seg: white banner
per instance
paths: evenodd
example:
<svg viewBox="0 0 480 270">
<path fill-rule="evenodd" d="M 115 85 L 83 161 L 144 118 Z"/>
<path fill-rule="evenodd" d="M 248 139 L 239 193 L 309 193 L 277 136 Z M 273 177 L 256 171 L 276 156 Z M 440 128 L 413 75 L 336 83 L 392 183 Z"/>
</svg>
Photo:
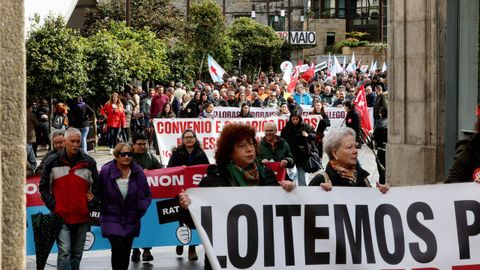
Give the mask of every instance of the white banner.
<svg viewBox="0 0 480 270">
<path fill-rule="evenodd" d="M 225 125 L 238 122 L 249 124 L 255 128 L 257 132 L 257 139 L 260 140 L 264 135 L 264 125 L 268 122 L 273 122 L 277 125 L 278 135 L 288 121 L 288 117 L 272 117 L 268 118 L 217 118 L 213 119 L 207 118 L 187 118 L 153 119 L 154 127 L 162 161 L 164 164 L 168 164 L 168 161 L 172 153 L 173 148 L 181 143 L 181 135 L 185 129 L 191 129 L 196 133 L 198 141 L 205 152 L 211 163 L 214 163 L 214 150 L 216 146 L 216 141 Z M 303 117 L 305 122 L 316 128 L 320 116 L 310 115 Z"/>
<path fill-rule="evenodd" d="M 480 269 L 480 185 L 473 183 L 434 185 L 391 188 L 385 196 L 374 188 L 358 188 L 336 187 L 330 192 L 325 192 L 319 187 L 297 187 L 290 194 L 278 187 L 197 188 L 187 190 L 192 202 L 189 209 L 201 238 L 213 269 L 369 269 L 414 269 L 418 270 L 449 269 L 461 270 Z"/>
</svg>

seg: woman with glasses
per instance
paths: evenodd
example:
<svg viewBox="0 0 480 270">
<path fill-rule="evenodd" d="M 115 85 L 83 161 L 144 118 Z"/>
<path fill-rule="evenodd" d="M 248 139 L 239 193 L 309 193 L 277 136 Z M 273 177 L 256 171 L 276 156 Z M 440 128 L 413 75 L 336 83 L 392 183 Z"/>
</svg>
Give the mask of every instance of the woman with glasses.
<svg viewBox="0 0 480 270">
<path fill-rule="evenodd" d="M 241 109 L 237 117 L 240 118 L 253 118 L 254 116 L 252 115 L 250 111 L 250 107 L 248 103 L 244 102 L 241 106 Z"/>
<path fill-rule="evenodd" d="M 243 187 L 266 186 L 280 186 L 288 192 L 294 189 L 295 185 L 292 181 L 277 181 L 275 174 L 271 169 L 263 165 L 257 156 L 258 142 L 256 139 L 256 131 L 252 126 L 240 123 L 234 123 L 225 126 L 222 131 L 218 140 L 215 155 L 216 165 L 210 165 L 207 170 L 207 175 L 199 184 L 200 187 L 225 187 L 234 186 Z M 183 191 L 179 195 L 179 203 L 182 208 L 187 209 L 190 202 L 190 197 Z M 205 269 L 211 269 L 211 266 L 207 258 L 205 258 Z"/>
<path fill-rule="evenodd" d="M 112 269 L 128 269 L 130 257 L 130 252 L 134 238 L 139 236 L 141 224 L 140 220 L 146 212 L 151 202 L 151 192 L 148 185 L 147 180 L 142 168 L 134 162 L 132 162 L 133 156 L 132 147 L 126 143 L 119 143 L 113 151 L 114 159 L 103 166 L 100 173 L 101 187 L 99 194 L 94 195 L 99 197 L 101 202 L 100 217 L 102 236 L 109 239 L 112 254 L 111 261 Z"/>
<path fill-rule="evenodd" d="M 188 166 L 204 164 L 209 164 L 209 160 L 200 145 L 193 130 L 188 129 L 183 132 L 182 137 L 182 143 L 177 147 L 173 151 L 168 164 L 167 167 L 172 167 L 185 165 Z M 198 256 L 194 245 L 190 245 L 188 255 L 189 260 L 197 260 Z M 193 222 L 191 222 L 191 218 L 187 218 L 179 222 L 181 227 L 185 223 L 188 227 L 193 228 Z M 177 246 L 176 252 L 179 256 L 183 254 L 183 246 Z"/>
</svg>

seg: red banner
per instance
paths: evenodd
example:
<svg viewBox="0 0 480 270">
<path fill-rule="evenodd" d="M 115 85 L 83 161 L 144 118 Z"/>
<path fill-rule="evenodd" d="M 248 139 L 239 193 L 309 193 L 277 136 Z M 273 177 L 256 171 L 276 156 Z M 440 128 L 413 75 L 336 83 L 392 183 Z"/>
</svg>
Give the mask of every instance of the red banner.
<svg viewBox="0 0 480 270">
<path fill-rule="evenodd" d="M 197 165 L 195 166 L 183 166 L 159 169 L 155 170 L 145 170 L 144 172 L 151 190 L 153 199 L 168 198 L 173 198 L 184 189 L 196 187 L 206 174 L 207 168 L 210 165 Z M 25 191 L 27 198 L 27 207 L 38 206 L 45 205 L 41 199 L 38 187 L 40 179 L 40 176 L 33 176 L 26 179 Z M 286 170 L 280 167 L 280 163 L 277 162 L 265 164 L 272 169 L 279 181 L 285 179 L 286 175 Z"/>
</svg>

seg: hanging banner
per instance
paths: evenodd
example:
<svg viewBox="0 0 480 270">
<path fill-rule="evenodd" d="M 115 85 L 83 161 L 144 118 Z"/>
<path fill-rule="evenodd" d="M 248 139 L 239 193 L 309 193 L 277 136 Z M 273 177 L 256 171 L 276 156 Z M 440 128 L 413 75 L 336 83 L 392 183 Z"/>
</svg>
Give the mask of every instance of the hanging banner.
<svg viewBox="0 0 480 270">
<path fill-rule="evenodd" d="M 480 269 L 480 185 L 473 183 L 416 186 L 392 188 L 387 194 L 382 194 L 375 188 L 334 187 L 332 191 L 326 192 L 319 187 L 298 187 L 289 193 L 277 187 L 233 188 L 200 188 L 186 190 L 191 199 L 190 211 L 213 269 L 363 269 L 367 270 L 378 269 L 386 270 L 401 269 L 432 270 L 442 269 L 463 270 Z"/>
<path fill-rule="evenodd" d="M 164 164 L 168 164 L 172 151 L 177 145 L 181 144 L 181 135 L 185 129 L 191 129 L 196 133 L 197 139 L 205 152 L 211 163 L 214 163 L 214 151 L 216 146 L 216 142 L 224 126 L 233 123 L 244 123 L 250 125 L 255 128 L 258 141 L 264 136 L 264 125 L 268 122 L 272 122 L 276 124 L 279 134 L 288 121 L 288 117 L 271 117 L 269 118 L 217 118 L 213 119 L 209 118 L 181 118 L 159 119 L 153 119 L 154 128 L 160 152 L 160 156 Z M 302 117 L 304 121 L 316 128 L 318 122 L 319 116 L 311 115 Z"/>
<path fill-rule="evenodd" d="M 182 189 L 197 187 L 200 182 L 206 174 L 208 165 L 198 165 L 194 166 L 183 166 L 153 170 L 144 170 L 152 195 L 152 202 L 142 220 L 142 224 L 140 236 L 134 240 L 134 247 L 176 246 L 179 245 L 198 245 L 200 242 L 195 229 L 186 226 L 178 221 L 187 214 L 179 208 L 178 201 L 175 197 L 180 193 Z M 32 227 L 32 221 L 31 216 L 38 213 L 50 213 L 41 199 L 38 187 L 40 179 L 38 175 L 26 179 L 25 189 L 27 208 L 27 255 L 35 255 L 35 246 Z M 110 244 L 108 239 L 102 237 L 99 220 L 100 212 L 90 212 L 90 227 L 87 233 L 87 240 L 84 249 L 85 251 L 110 249 Z M 265 164 L 272 169 L 279 181 L 285 179 L 286 170 L 280 167 L 280 162 L 272 162 Z M 56 244 L 51 253 L 57 253 Z"/>
</svg>

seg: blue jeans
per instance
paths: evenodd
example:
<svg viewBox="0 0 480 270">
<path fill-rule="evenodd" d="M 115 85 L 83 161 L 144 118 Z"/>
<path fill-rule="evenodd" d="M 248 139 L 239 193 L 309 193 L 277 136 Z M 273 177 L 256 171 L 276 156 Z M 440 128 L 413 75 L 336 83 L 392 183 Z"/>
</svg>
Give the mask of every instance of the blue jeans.
<svg viewBox="0 0 480 270">
<path fill-rule="evenodd" d="M 57 270 L 78 270 L 82 256 L 86 238 L 86 234 L 88 230 L 88 223 L 84 223 L 82 224 L 75 224 L 71 225 L 65 224 L 63 225 L 59 234 L 57 238 L 58 254 L 57 259 Z"/>
<path fill-rule="evenodd" d="M 117 141 L 120 128 L 118 128 L 108 127 L 108 144 L 110 149 L 114 149 L 117 144 Z"/>
<path fill-rule="evenodd" d="M 301 166 L 297 165 L 296 166 L 297 172 L 297 176 L 298 186 L 307 186 L 306 179 L 307 181 L 307 177 L 306 173 Z"/>
<path fill-rule="evenodd" d="M 79 129 L 81 133 L 81 146 L 84 152 L 87 153 L 87 138 L 89 131 L 89 127 L 84 127 Z"/>
</svg>

